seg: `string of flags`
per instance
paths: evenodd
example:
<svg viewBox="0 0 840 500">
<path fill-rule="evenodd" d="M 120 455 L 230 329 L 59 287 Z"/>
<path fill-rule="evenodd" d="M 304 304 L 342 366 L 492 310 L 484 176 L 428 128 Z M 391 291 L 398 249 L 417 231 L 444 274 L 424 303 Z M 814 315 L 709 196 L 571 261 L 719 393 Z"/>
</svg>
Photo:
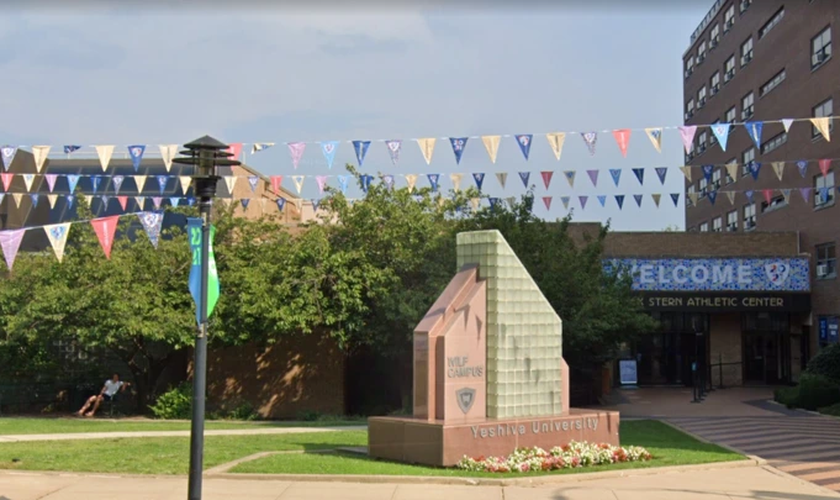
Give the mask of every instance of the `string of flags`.
<svg viewBox="0 0 840 500">
<path fill-rule="evenodd" d="M 686 153 L 691 153 L 698 129 L 710 129 L 722 150 L 726 151 L 729 134 L 736 126 L 743 126 L 754 143 L 760 148 L 765 124 L 781 124 L 786 133 L 795 123 L 804 122 L 810 123 L 826 141 L 830 141 L 831 124 L 834 116 L 805 118 L 739 122 L 702 125 L 682 125 L 674 127 L 652 127 L 640 129 L 627 128 L 584 132 L 551 132 L 537 135 L 544 136 L 555 157 L 559 161 L 568 136 L 579 134 L 590 155 L 595 156 L 599 134 L 611 134 L 622 156 L 627 157 L 632 132 L 643 130 L 656 151 L 661 154 L 663 131 L 677 129 Z M 470 141 L 480 139 L 492 163 L 496 162 L 502 138 L 513 138 L 525 160 L 529 160 L 535 134 L 509 134 L 454 137 L 431 137 L 412 139 L 418 146 L 427 165 L 431 163 L 438 140 L 448 141 L 453 152 L 456 164 L 460 164 L 462 156 Z M 295 170 L 298 166 L 309 144 L 315 144 L 331 170 L 339 146 L 343 143 L 351 144 L 359 167 L 363 166 L 372 142 L 383 142 L 395 168 L 399 163 L 404 141 L 400 139 L 384 139 L 375 141 L 367 140 L 304 142 L 285 142 Z M 240 158 L 243 153 L 243 147 L 249 143 L 252 155 L 275 146 L 276 142 L 232 143 L 227 150 L 234 158 Z M 53 148 L 49 145 L 29 146 L 35 160 L 36 170 L 40 173 Z M 93 145 L 103 171 L 106 171 L 115 151 L 115 145 Z M 125 146 L 136 172 L 146 152 L 147 144 L 134 144 Z M 158 145 L 167 173 L 171 168 L 173 159 L 177 154 L 179 146 L 175 144 Z M 23 146 L 6 146 L 0 148 L 4 169 L 8 171 L 18 149 Z M 81 150 L 83 145 L 64 145 L 61 150 L 69 157 Z"/>
</svg>

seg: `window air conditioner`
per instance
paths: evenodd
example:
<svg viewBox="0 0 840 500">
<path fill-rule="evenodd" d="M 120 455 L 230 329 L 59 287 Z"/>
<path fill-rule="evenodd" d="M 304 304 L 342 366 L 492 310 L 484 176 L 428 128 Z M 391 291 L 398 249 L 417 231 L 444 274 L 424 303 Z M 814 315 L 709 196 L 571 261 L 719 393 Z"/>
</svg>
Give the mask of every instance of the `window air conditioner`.
<svg viewBox="0 0 840 500">
<path fill-rule="evenodd" d="M 824 277 L 828 275 L 828 266 L 824 264 L 822 265 L 818 265 L 817 268 L 817 277 Z"/>
</svg>

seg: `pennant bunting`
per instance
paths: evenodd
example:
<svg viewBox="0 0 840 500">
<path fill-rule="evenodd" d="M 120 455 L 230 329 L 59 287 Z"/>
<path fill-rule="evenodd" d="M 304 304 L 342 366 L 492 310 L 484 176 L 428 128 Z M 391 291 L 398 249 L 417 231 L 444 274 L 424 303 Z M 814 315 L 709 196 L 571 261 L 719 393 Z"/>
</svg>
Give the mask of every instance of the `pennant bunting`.
<svg viewBox="0 0 840 500">
<path fill-rule="evenodd" d="M 460 190 L 460 184 L 462 180 L 463 176 L 463 174 L 459 173 L 452 173 L 454 174 L 450 174 L 450 179 L 452 183 L 453 187 L 454 192 L 459 192 Z"/>
<path fill-rule="evenodd" d="M 615 200 L 620 210 L 623 209 L 623 205 L 625 197 L 625 195 L 615 195 Z"/>
<path fill-rule="evenodd" d="M 637 207 L 641 207 L 642 199 L 643 199 L 643 195 L 639 194 L 634 194 L 633 196 L 635 201 L 637 205 Z"/>
<path fill-rule="evenodd" d="M 93 175 L 91 178 L 92 189 L 94 194 L 96 194 L 101 184 L 102 179 L 102 175 Z"/>
<path fill-rule="evenodd" d="M 23 174 L 24 181 L 26 188 L 27 192 L 31 191 L 32 186 L 34 181 L 35 175 L 30 173 L 26 173 L 28 174 Z"/>
<path fill-rule="evenodd" d="M 803 160 L 801 160 L 796 162 L 797 167 L 800 174 L 802 178 L 806 177 L 807 168 L 808 166 L 808 162 Z"/>
<path fill-rule="evenodd" d="M 621 169 L 609 169 L 609 172 L 613 181 L 614 181 L 615 187 L 619 185 L 621 173 Z"/>
<path fill-rule="evenodd" d="M 597 187 L 599 172 L 598 170 L 587 170 L 587 173 L 593 186 Z"/>
<path fill-rule="evenodd" d="M 830 117 L 818 117 L 816 118 L 811 118 L 810 120 L 813 125 L 820 133 L 824 137 L 826 141 L 830 142 Z"/>
<path fill-rule="evenodd" d="M 545 188 L 548 189 L 554 172 L 552 171 L 542 171 L 541 174 L 542 179 L 544 183 Z"/>
<path fill-rule="evenodd" d="M 51 209 L 54 209 L 58 196 L 57 194 L 48 194 L 47 197 L 49 204 Z M 0 199 L 1 203 L 2 199 Z"/>
<path fill-rule="evenodd" d="M 679 126 L 678 128 L 684 147 L 686 154 L 690 153 L 697 127 L 698 126 Z"/>
<path fill-rule="evenodd" d="M 653 146 L 657 151 L 657 152 L 661 153 L 662 128 L 646 128 L 645 131 Z"/>
<path fill-rule="evenodd" d="M 328 165 L 328 169 L 332 168 L 335 157 L 339 143 L 338 141 L 326 141 L 320 143 L 322 153 Z"/>
<path fill-rule="evenodd" d="M 481 191 L 482 188 L 485 175 L 486 174 L 478 172 L 471 175 L 473 175 L 474 181 L 479 191 Z"/>
<path fill-rule="evenodd" d="M 726 191 L 726 194 L 730 203 L 730 205 L 734 205 L 735 201 L 736 192 L 734 191 Z"/>
<path fill-rule="evenodd" d="M 224 176 L 223 178 L 225 182 L 228 192 L 229 196 L 233 196 L 235 185 L 238 179 L 238 176 Z"/>
<path fill-rule="evenodd" d="M 194 197 L 189 197 L 188 196 L 187 201 L 188 206 L 194 206 L 196 202 L 196 198 Z"/>
<path fill-rule="evenodd" d="M 596 197 L 601 207 L 605 207 L 606 201 L 606 195 L 597 195 Z"/>
<path fill-rule="evenodd" d="M 0 156 L 2 156 L 2 160 L 4 168 L 7 172 L 9 170 L 16 155 L 18 148 L 13 146 L 5 145 L 0 150 Z"/>
<path fill-rule="evenodd" d="M 591 156 L 594 156 L 596 149 L 597 136 L 597 132 L 582 132 L 581 135 L 588 149 Z"/>
<path fill-rule="evenodd" d="M 65 197 L 67 205 L 67 210 L 72 209 L 73 206 L 75 201 L 75 197 L 69 194 Z"/>
<path fill-rule="evenodd" d="M 115 175 L 111 178 L 114 189 L 115 194 L 118 194 L 124 181 L 125 177 L 122 175 Z"/>
<path fill-rule="evenodd" d="M 507 187 L 506 186 L 507 172 L 499 172 L 495 174 L 497 179 L 503 190 Z"/>
<path fill-rule="evenodd" d="M 30 194 L 30 198 L 32 206 L 33 209 L 38 207 L 37 206 L 40 198 L 38 194 L 32 193 L 34 194 Z"/>
<path fill-rule="evenodd" d="M 512 196 L 507 198 L 506 197 L 506 202 L 510 208 L 514 208 L 514 207 L 516 203 L 516 198 Z"/>
<path fill-rule="evenodd" d="M 323 195 L 327 180 L 327 176 L 323 175 L 316 175 L 315 178 L 319 190 L 319 194 Z"/>
<path fill-rule="evenodd" d="M 178 144 L 169 144 L 167 145 L 159 145 L 160 154 L 165 166 L 166 172 L 170 172 L 174 159 L 178 152 Z"/>
<path fill-rule="evenodd" d="M 818 162 L 819 167 L 820 171 L 823 176 L 827 176 L 829 170 L 831 165 L 832 160 L 830 159 L 820 159 Z"/>
<path fill-rule="evenodd" d="M 110 259 L 110 257 L 117 225 L 119 221 L 119 215 L 113 215 L 115 216 L 104 217 L 91 220 L 90 222 L 93 227 L 102 248 L 106 256 L 106 259 Z"/>
<path fill-rule="evenodd" d="M 661 199 L 661 194 L 657 193 L 652 193 L 651 196 L 654 202 L 656 207 L 659 208 Z"/>
<path fill-rule="evenodd" d="M 802 187 L 804 188 L 799 188 L 799 191 L 802 197 L 806 204 L 810 204 L 810 194 L 813 188 L 809 187 Z"/>
<path fill-rule="evenodd" d="M 708 182 L 711 182 L 712 177 L 714 170 L 714 165 L 702 165 L 701 169 L 705 178 Z"/>
<path fill-rule="evenodd" d="M 310 200 L 310 201 L 313 207 L 313 213 L 317 213 L 318 210 L 320 205 L 320 199 L 314 199 L 314 198 Z"/>
<path fill-rule="evenodd" d="M 525 188 L 528 188 L 530 173 L 531 172 L 518 172 L 519 176 Z"/>
<path fill-rule="evenodd" d="M 542 197 L 543 202 L 547 210 L 550 210 L 552 199 L 552 197 L 550 196 L 546 196 Z"/>
<path fill-rule="evenodd" d="M 116 197 L 123 211 L 127 210 L 127 205 L 128 197 L 124 195 L 121 195 Z"/>
<path fill-rule="evenodd" d="M 231 155 L 228 159 L 239 161 L 240 159 L 242 149 L 243 145 L 242 143 L 231 143 L 225 151 Z"/>
<path fill-rule="evenodd" d="M 782 192 L 785 202 L 785 203 L 789 203 L 792 189 L 788 188 L 785 188 L 780 190 Z"/>
<path fill-rule="evenodd" d="M 725 165 L 728 175 L 733 181 L 738 178 L 738 164 L 736 163 L 729 163 Z"/>
<path fill-rule="evenodd" d="M 633 168 L 632 171 L 641 185 L 644 185 L 644 168 Z"/>
<path fill-rule="evenodd" d="M 500 203 L 500 199 L 496 197 L 487 198 L 491 208 L 491 209 L 495 209 Z"/>
<path fill-rule="evenodd" d="M 689 166 L 681 166 L 680 169 L 683 173 L 686 178 L 689 182 L 692 182 L 692 174 L 691 167 Z"/>
<path fill-rule="evenodd" d="M 114 145 L 94 145 L 103 173 L 107 170 L 113 154 L 114 149 Z M 129 151 L 131 154 L 131 150 L 129 147 Z"/>
<path fill-rule="evenodd" d="M 613 131 L 613 135 L 619 147 L 621 153 L 624 158 L 628 157 L 627 156 L 627 151 L 629 143 L 631 133 L 631 129 L 618 129 Z"/>
<path fill-rule="evenodd" d="M 698 193 L 694 192 L 690 192 L 687 194 L 692 203 L 692 205 L 697 205 L 698 200 L 699 196 Z"/>
<path fill-rule="evenodd" d="M 752 161 L 748 164 L 748 166 L 749 170 L 752 175 L 754 180 L 757 180 L 759 175 L 762 164 L 760 162 Z"/>
<path fill-rule="evenodd" d="M 581 195 L 577 198 L 579 198 L 579 202 L 581 206 L 582 209 L 585 209 L 588 199 L 588 196 L 584 195 Z"/>
<path fill-rule="evenodd" d="M 576 176 L 576 171 L 568 170 L 570 171 L 564 171 L 564 175 L 567 180 L 568 184 L 569 182 L 570 187 L 574 187 L 574 183 Z"/>
<path fill-rule="evenodd" d="M 247 211 L 248 208 L 250 203 L 250 198 L 243 198 L 241 199 L 240 200 L 241 205 L 243 209 L 243 210 Z"/>
<path fill-rule="evenodd" d="M 658 177 L 662 185 L 664 185 L 664 181 L 665 182 L 668 169 L 665 167 L 656 167 L 655 170 Z"/>
<path fill-rule="evenodd" d="M 778 179 L 781 181 L 783 178 L 785 163 L 783 162 L 772 162 L 772 167 Z"/>
<path fill-rule="evenodd" d="M 40 173 L 46 161 L 52 146 L 44 145 L 39 146 L 32 146 L 32 154 L 34 158 L 37 173 Z"/>
<path fill-rule="evenodd" d="M 492 163 L 496 164 L 497 155 L 500 142 L 500 135 L 495 135 L 491 136 L 487 135 L 481 137 L 483 143 Z"/>
<path fill-rule="evenodd" d="M 128 149 L 134 170 L 136 173 L 139 169 L 145 150 L 146 146 L 144 145 L 132 145 L 127 147 Z M 102 169 L 105 171 L 105 168 Z"/>
<path fill-rule="evenodd" d="M 781 121 L 783 125 L 785 132 L 788 133 L 792 124 L 795 120 L 788 118 L 784 119 L 781 120 Z"/>
<path fill-rule="evenodd" d="M 168 181 L 169 176 L 161 175 L 157 175 L 156 178 L 159 186 L 159 190 L 161 195 L 163 194 L 166 188 Z"/>
<path fill-rule="evenodd" d="M 192 177 L 190 176 L 179 176 L 179 179 L 182 193 L 186 196 L 189 190 L 192 183 Z"/>
<path fill-rule="evenodd" d="M 13 199 L 15 203 L 16 208 L 20 208 L 20 205 L 22 200 L 23 194 L 21 193 L 12 193 Z"/>
<path fill-rule="evenodd" d="M 305 176 L 301 175 L 293 175 L 292 178 L 297 192 L 300 196 L 302 189 L 305 180 Z"/>
<path fill-rule="evenodd" d="M 3 190 L 8 192 L 11 185 L 12 179 L 13 181 L 14 174 L 10 173 L 2 173 L 0 176 L 4 188 L 5 189 Z"/>
<path fill-rule="evenodd" d="M 570 197 L 568 196 L 563 196 L 560 198 L 564 208 L 568 210 L 569 203 L 570 201 Z"/>
<path fill-rule="evenodd" d="M 275 201 L 279 211 L 283 213 L 284 209 L 286 203 L 286 199 L 282 197 L 278 197 Z"/>
<path fill-rule="evenodd" d="M 744 193 L 750 203 L 753 203 L 754 199 L 754 191 L 752 190 L 745 190 Z"/>
<path fill-rule="evenodd" d="M 712 190 L 708 192 L 708 197 L 712 205 L 715 205 L 716 199 L 718 194 L 716 190 Z"/>
<path fill-rule="evenodd" d="M 382 182 L 385 184 L 387 189 L 389 190 L 393 190 L 394 186 L 394 176 L 390 174 L 386 174 L 381 177 Z"/>
<path fill-rule="evenodd" d="M 393 165 L 397 167 L 400 157 L 400 153 L 402 142 L 401 140 L 386 140 L 385 143 Z"/>
<path fill-rule="evenodd" d="M 744 125 L 750 137 L 753 141 L 756 147 L 760 149 L 761 147 L 761 139 L 763 126 L 763 122 L 757 121 L 751 122 L 745 122 Z"/>
<path fill-rule="evenodd" d="M 438 191 L 438 187 L 440 174 L 427 174 L 427 177 L 430 184 L 433 192 L 437 192 Z"/>
<path fill-rule="evenodd" d="M 726 151 L 731 124 L 727 123 L 717 123 L 710 126 L 714 135 L 717 140 L 719 145 L 723 151 Z"/>
<path fill-rule="evenodd" d="M 456 164 L 460 164 L 461 159 L 467 143 L 468 139 L 467 137 L 463 137 L 459 138 L 450 138 L 451 146 L 456 159 Z"/>
<path fill-rule="evenodd" d="M 67 238 L 71 223 L 61 223 L 59 224 L 44 225 L 43 228 L 53 249 L 58 261 L 62 262 L 64 255 Z"/>
<path fill-rule="evenodd" d="M 258 185 L 259 181 L 259 177 L 255 175 L 250 175 L 252 176 L 248 176 L 248 180 L 250 187 L 252 193 L 254 193 Z"/>
<path fill-rule="evenodd" d="M 269 142 L 267 143 L 254 143 L 252 146 L 251 153 L 252 155 L 258 152 L 260 152 L 270 148 L 274 146 L 276 144 L 273 142 Z"/>
<path fill-rule="evenodd" d="M 772 189 L 763 189 L 762 191 L 766 202 L 768 206 L 771 204 L 772 197 L 773 191 Z"/>
<path fill-rule="evenodd" d="M 365 158 L 370 145 L 370 141 L 356 140 L 352 142 L 359 167 L 363 167 L 363 162 Z"/>
<path fill-rule="evenodd" d="M 479 207 L 480 202 L 480 198 L 471 198 L 470 200 L 470 204 L 472 208 L 473 211 L 477 211 Z"/>
<path fill-rule="evenodd" d="M 677 207 L 678 206 L 680 194 L 678 193 L 671 193 L 670 196 L 675 207 Z"/>
<path fill-rule="evenodd" d="M 178 207 L 179 206 L 180 198 L 178 197 L 171 197 L 169 198 L 170 202 L 170 205 L 174 207 Z"/>
<path fill-rule="evenodd" d="M 287 145 L 294 169 L 296 170 L 303 155 L 306 147 L 306 142 L 291 142 L 286 144 Z"/>
<path fill-rule="evenodd" d="M 83 146 L 79 145 L 64 145 L 63 148 L 64 153 L 68 155 L 72 154 L 74 152 L 79 150 Z"/>
<path fill-rule="evenodd" d="M 364 193 L 368 193 L 373 178 L 372 176 L 367 174 L 364 174 L 360 176 L 361 186 Z"/>
<path fill-rule="evenodd" d="M 551 148 L 558 162 L 561 158 L 562 150 L 565 140 L 565 133 L 561 132 L 554 133 L 547 133 L 546 137 Z"/>
<path fill-rule="evenodd" d="M 437 138 L 422 138 L 417 140 L 418 145 L 420 149 L 427 164 L 429 166 L 432 159 L 435 146 Z"/>
<path fill-rule="evenodd" d="M 415 188 L 417 179 L 419 177 L 415 174 L 406 174 L 405 177 L 409 193 L 412 193 Z"/>
<path fill-rule="evenodd" d="M 155 209 L 161 209 L 162 199 L 161 197 L 152 197 L 153 205 Z"/>
<path fill-rule="evenodd" d="M 532 134 L 520 134 L 514 136 L 519 146 L 522 153 L 526 160 L 528 160 L 533 136 Z"/>
</svg>

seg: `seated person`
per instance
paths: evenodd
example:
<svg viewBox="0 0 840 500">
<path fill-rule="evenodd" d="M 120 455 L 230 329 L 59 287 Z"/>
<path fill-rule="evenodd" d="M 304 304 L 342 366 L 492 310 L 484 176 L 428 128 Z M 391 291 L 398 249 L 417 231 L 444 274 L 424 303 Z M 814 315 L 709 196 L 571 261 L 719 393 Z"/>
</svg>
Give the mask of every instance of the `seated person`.
<svg viewBox="0 0 840 500">
<path fill-rule="evenodd" d="M 114 373 L 111 379 L 106 380 L 99 394 L 90 397 L 76 414 L 79 416 L 93 417 L 102 402 L 106 400 L 111 401 L 118 391 L 124 391 L 126 387 L 130 386 L 130 383 L 125 383 L 119 380 L 119 374 Z M 88 411 L 91 406 L 94 407 Z"/>
</svg>

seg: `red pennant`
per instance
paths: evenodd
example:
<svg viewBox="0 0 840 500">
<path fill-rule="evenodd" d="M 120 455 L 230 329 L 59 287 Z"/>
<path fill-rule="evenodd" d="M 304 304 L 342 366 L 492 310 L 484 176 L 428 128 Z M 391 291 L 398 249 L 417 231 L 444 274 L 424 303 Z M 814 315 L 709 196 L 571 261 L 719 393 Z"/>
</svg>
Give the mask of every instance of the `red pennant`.
<svg viewBox="0 0 840 500">
<path fill-rule="evenodd" d="M 763 191 L 764 197 L 768 205 L 772 204 L 771 203 L 773 191 L 772 189 L 764 189 Z"/>
<path fill-rule="evenodd" d="M 613 131 L 614 137 L 620 149 L 622 156 L 626 158 L 627 154 L 627 148 L 628 148 L 631 131 L 630 129 L 618 129 Z"/>
<path fill-rule="evenodd" d="M 242 143 L 231 143 L 226 151 L 227 152 L 233 155 L 228 159 L 233 160 L 238 160 L 242 149 Z"/>
<path fill-rule="evenodd" d="M 13 177 L 14 174 L 10 173 L 2 173 L 0 176 L 2 179 L 3 186 L 5 191 L 8 191 L 12 181 Z"/>
<path fill-rule="evenodd" d="M 111 250 L 117 225 L 119 220 L 119 215 L 90 220 L 107 258 L 110 259 Z"/>
<path fill-rule="evenodd" d="M 548 189 L 550 183 L 553 175 L 553 171 L 542 171 L 541 174 L 546 189 Z"/>
<path fill-rule="evenodd" d="M 127 204 L 128 196 L 117 196 L 119 203 L 123 210 L 124 211 L 126 210 Z"/>
<path fill-rule="evenodd" d="M 547 210 L 550 210 L 551 203 L 552 201 L 552 197 L 550 196 L 544 196 L 546 197 L 542 197 L 542 199 L 544 203 Z"/>
<path fill-rule="evenodd" d="M 823 176 L 826 176 L 830 168 L 832 159 L 822 159 L 817 163 L 819 163 L 819 167 L 821 172 Z"/>
<path fill-rule="evenodd" d="M 271 182 L 273 191 L 276 196 L 280 196 L 280 188 L 282 183 L 283 177 L 282 175 L 274 175 L 276 176 L 271 176 Z"/>
</svg>

